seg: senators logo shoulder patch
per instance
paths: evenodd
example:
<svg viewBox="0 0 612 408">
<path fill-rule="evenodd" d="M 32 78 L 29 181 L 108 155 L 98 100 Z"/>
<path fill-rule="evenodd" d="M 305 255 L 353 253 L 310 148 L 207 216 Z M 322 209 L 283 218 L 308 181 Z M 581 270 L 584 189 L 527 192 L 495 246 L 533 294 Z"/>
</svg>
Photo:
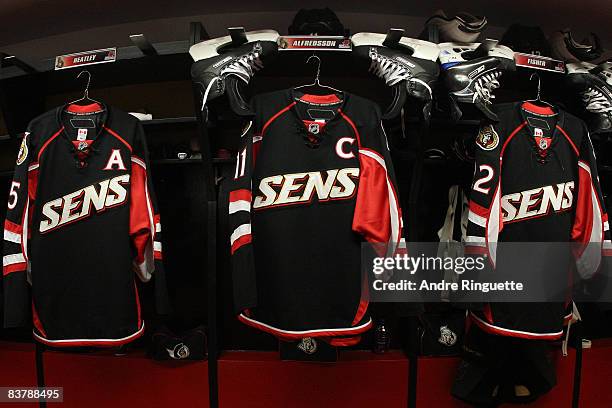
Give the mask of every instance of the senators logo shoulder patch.
<svg viewBox="0 0 612 408">
<path fill-rule="evenodd" d="M 498 146 L 499 142 L 499 137 L 492 125 L 486 125 L 481 128 L 476 139 L 476 144 L 485 151 L 489 151 L 494 149 Z"/>
<path fill-rule="evenodd" d="M 21 165 L 26 159 L 28 155 L 27 139 L 27 135 L 30 133 L 26 132 L 22 140 L 19 150 L 16 163 L 17 165 Z"/>
</svg>

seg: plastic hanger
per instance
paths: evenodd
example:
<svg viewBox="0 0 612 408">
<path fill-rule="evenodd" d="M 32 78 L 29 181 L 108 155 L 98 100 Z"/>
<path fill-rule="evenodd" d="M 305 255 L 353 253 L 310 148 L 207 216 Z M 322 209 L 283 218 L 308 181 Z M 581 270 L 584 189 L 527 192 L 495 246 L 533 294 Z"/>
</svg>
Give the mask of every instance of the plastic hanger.
<svg viewBox="0 0 612 408">
<path fill-rule="evenodd" d="M 342 91 L 326 85 L 320 84 L 320 76 L 321 58 L 314 54 L 307 59 L 306 64 L 309 64 L 312 59 L 316 59 L 318 63 L 317 62 L 317 67 L 316 76 L 314 82 L 310 84 L 301 85 L 293 88 L 295 90 L 310 87 L 315 87 L 324 88 L 328 89 L 337 93 L 342 93 Z"/>
<path fill-rule="evenodd" d="M 542 104 L 554 109 L 553 105 L 541 99 L 541 80 L 540 76 L 536 73 L 532 73 L 530 77 L 530 82 L 534 77 L 535 76 L 537 78 L 538 82 L 537 91 L 537 95 L 536 99 L 533 99 L 527 100 L 524 102 L 537 103 Z"/>
<path fill-rule="evenodd" d="M 84 74 L 88 74 L 86 75 L 88 76 L 86 86 L 82 97 L 76 100 L 69 102 L 68 105 L 73 105 L 83 101 L 88 101 L 96 103 L 101 106 L 104 106 L 100 102 L 96 100 L 89 97 L 89 89 L 91 81 L 92 76 L 90 72 L 86 70 L 82 70 L 77 76 L 77 80 L 78 79 Z"/>
</svg>

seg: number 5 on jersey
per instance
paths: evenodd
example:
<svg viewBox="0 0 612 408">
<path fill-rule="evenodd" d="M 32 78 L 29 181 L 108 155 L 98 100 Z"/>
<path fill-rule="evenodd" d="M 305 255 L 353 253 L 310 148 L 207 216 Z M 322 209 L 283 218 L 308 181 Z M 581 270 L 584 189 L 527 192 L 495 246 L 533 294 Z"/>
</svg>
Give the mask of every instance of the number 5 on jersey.
<svg viewBox="0 0 612 408">
<path fill-rule="evenodd" d="M 16 207 L 18 199 L 18 195 L 17 191 L 20 187 L 20 183 L 18 182 L 13 181 L 11 185 L 9 193 L 8 206 L 9 209 L 13 209 Z"/>
</svg>

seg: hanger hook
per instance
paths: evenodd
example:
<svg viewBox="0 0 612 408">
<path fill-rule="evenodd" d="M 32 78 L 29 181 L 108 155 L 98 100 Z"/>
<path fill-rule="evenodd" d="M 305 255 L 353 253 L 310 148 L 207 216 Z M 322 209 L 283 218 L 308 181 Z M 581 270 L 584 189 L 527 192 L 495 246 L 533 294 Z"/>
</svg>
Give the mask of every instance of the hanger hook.
<svg viewBox="0 0 612 408">
<path fill-rule="evenodd" d="M 310 63 L 311 59 L 316 59 L 317 61 L 317 67 L 315 80 L 315 84 L 318 85 L 320 84 L 319 77 L 320 79 L 320 73 L 321 61 L 320 57 L 313 53 L 311 56 L 309 56 L 306 62 L 307 64 Z"/>
<path fill-rule="evenodd" d="M 77 75 L 77 79 L 79 79 L 83 74 L 87 74 L 87 80 L 86 87 L 84 91 L 84 95 L 87 99 L 89 94 L 88 94 L 91 81 L 91 73 L 87 70 L 83 70 Z"/>
<path fill-rule="evenodd" d="M 537 99 L 538 101 L 541 100 L 541 80 L 540 76 L 536 73 L 532 73 L 530 76 L 530 80 L 531 80 L 535 77 L 534 76 L 536 77 L 538 81 L 537 88 Z"/>
</svg>

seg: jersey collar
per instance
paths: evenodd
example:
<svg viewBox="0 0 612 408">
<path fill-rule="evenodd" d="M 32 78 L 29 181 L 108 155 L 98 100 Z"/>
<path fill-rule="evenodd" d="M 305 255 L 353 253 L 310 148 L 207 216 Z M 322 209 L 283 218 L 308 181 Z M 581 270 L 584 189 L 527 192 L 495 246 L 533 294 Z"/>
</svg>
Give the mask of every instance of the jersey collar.
<svg viewBox="0 0 612 408">
<path fill-rule="evenodd" d="M 312 121 L 314 118 L 306 117 L 301 117 L 301 116 L 297 107 L 300 103 L 306 103 L 311 105 L 314 107 L 319 107 L 324 110 L 326 106 L 335 105 L 334 110 L 335 110 L 334 115 L 330 120 L 326 121 L 326 127 L 327 127 L 338 118 L 341 116 L 339 112 L 343 111 L 350 96 L 346 93 L 344 91 L 340 97 L 337 94 L 333 93 L 325 95 L 315 95 L 303 93 L 290 88 L 287 93 L 288 104 L 295 102 L 294 106 L 290 109 L 297 120 L 304 126 L 304 121 Z"/>
<path fill-rule="evenodd" d="M 110 112 L 110 107 L 103 103 L 98 103 L 94 104 L 81 106 L 75 105 L 65 104 L 57 108 L 56 115 L 56 121 L 59 129 L 63 129 L 62 133 L 64 138 L 71 143 L 73 142 L 69 138 L 64 125 L 62 114 L 66 111 L 70 113 L 78 113 L 82 114 L 93 113 L 94 109 L 101 109 L 100 113 L 101 117 L 100 126 L 97 132 L 91 140 L 93 141 L 97 140 L 106 127 Z"/>
</svg>

